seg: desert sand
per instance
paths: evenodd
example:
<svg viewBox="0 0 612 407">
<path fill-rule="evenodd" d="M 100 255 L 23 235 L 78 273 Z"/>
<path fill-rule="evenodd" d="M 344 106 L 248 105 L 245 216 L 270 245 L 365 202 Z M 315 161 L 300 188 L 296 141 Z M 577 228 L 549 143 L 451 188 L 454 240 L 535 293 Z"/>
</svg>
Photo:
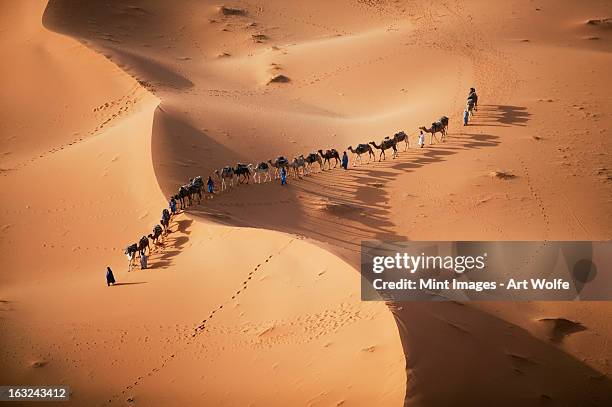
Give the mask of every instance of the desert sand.
<svg viewBox="0 0 612 407">
<path fill-rule="evenodd" d="M 0 225 L 0 384 L 69 384 L 74 405 L 334 406 L 543 405 L 610 405 L 612 401 L 612 306 L 609 302 L 447 303 L 385 303 L 360 301 L 359 252 L 361 240 L 608 240 L 612 237 L 611 78 L 612 4 L 608 1 L 313 1 L 243 0 L 223 5 L 207 1 L 165 1 L 85 2 L 74 0 L 4 1 L 0 6 L 0 119 L 2 203 Z M 237 187 L 190 207 L 172 220 L 170 233 L 150 257 L 150 269 L 128 272 L 124 248 L 152 230 L 171 195 L 190 178 L 239 162 L 253 162 L 376 141 L 403 129 L 410 137 L 410 148 L 392 159 L 312 174 L 283 187 L 277 182 Z M 451 118 L 446 142 L 416 148 L 417 126 L 426 126 L 444 114 Z M 472 85 L 479 91 L 479 109 L 469 126 L 460 126 L 467 91 Z M 108 288 L 104 280 L 106 266 L 112 266 L 119 284 Z"/>
</svg>

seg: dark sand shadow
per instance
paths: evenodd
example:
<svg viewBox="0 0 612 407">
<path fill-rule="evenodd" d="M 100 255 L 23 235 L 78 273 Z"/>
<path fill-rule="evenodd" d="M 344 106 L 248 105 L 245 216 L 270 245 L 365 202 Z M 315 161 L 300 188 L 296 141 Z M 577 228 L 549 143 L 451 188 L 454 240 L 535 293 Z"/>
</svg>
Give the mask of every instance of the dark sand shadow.
<svg viewBox="0 0 612 407">
<path fill-rule="evenodd" d="M 479 120 L 475 126 L 488 127 L 493 127 L 500 126 L 504 127 L 513 126 L 518 126 L 523 127 L 532 115 L 528 112 L 526 107 L 507 105 L 481 105 L 475 116 L 475 120 Z"/>
<path fill-rule="evenodd" d="M 146 284 L 147 282 L 142 281 L 140 282 L 119 282 L 112 285 L 114 286 L 118 286 L 135 285 Z"/>
<path fill-rule="evenodd" d="M 607 406 L 612 404 L 612 383 L 606 376 L 573 357 L 554 344 L 538 339 L 522 328 L 468 305 L 451 302 L 403 302 L 391 304 L 389 307 L 396 319 L 406 359 L 407 383 L 405 406 L 419 405 L 428 406 L 539 406 L 543 405 L 566 406 Z"/>
</svg>

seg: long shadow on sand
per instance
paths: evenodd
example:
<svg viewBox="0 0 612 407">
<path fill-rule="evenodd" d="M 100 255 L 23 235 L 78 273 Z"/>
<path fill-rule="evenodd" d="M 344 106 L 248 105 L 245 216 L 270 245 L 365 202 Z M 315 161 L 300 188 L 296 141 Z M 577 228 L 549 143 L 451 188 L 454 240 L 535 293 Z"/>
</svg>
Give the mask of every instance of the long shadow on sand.
<svg viewBox="0 0 612 407">
<path fill-rule="evenodd" d="M 462 150 L 469 149 L 492 147 L 498 144 L 497 138 L 489 134 L 472 134 L 464 133 L 451 136 L 447 142 L 421 149 L 400 150 L 399 158 L 352 167 L 348 172 L 338 168 L 318 172 L 298 179 L 290 178 L 287 186 L 281 186 L 279 181 L 258 185 L 241 185 L 218 195 L 204 205 L 188 209 L 191 214 L 212 219 L 223 224 L 271 229 L 307 237 L 318 242 L 357 268 L 360 264 L 360 248 L 363 240 L 407 240 L 407 237 L 397 232 L 389 203 L 389 184 L 399 176 L 416 170 L 425 165 L 442 161 Z"/>
<path fill-rule="evenodd" d="M 171 222 L 170 227 L 171 232 L 164 237 L 163 246 L 158 247 L 151 255 L 149 260 L 148 269 L 164 269 L 170 266 L 173 258 L 180 254 L 184 246 L 189 240 L 188 236 L 190 233 L 189 228 L 194 221 L 191 219 L 183 219 Z"/>
<path fill-rule="evenodd" d="M 524 126 L 531 116 L 526 107 L 507 105 L 483 105 L 478 107 L 478 111 L 476 114 L 476 118 L 478 121 L 477 126 L 486 127 L 494 127 L 499 126 L 503 127 L 514 126 Z"/>
<path fill-rule="evenodd" d="M 113 286 L 118 286 L 135 285 L 145 284 L 148 283 L 143 281 L 141 282 L 122 282 L 113 284 Z"/>
</svg>

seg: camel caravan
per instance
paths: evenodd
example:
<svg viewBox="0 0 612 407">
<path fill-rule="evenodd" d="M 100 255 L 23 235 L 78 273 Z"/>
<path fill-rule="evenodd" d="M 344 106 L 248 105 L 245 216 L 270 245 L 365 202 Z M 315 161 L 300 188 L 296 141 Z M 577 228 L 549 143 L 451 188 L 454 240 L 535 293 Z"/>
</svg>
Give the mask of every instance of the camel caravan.
<svg viewBox="0 0 612 407">
<path fill-rule="evenodd" d="M 234 166 L 226 166 L 213 172 L 209 180 L 213 175 L 218 182 L 220 192 L 242 184 L 248 184 L 252 181 L 256 184 L 271 182 L 280 178 L 283 169 L 297 179 L 315 172 L 321 172 L 335 168 L 342 162 L 341 155 L 336 148 L 324 150 L 320 149 L 306 155 L 302 154 L 292 159 L 282 156 L 257 163 L 238 163 Z M 362 155 L 368 154 L 368 164 L 372 159 L 376 160 L 376 154 L 374 150 L 379 150 L 378 161 L 386 160 L 386 150 L 392 150 L 392 158 L 396 158 L 398 154 L 398 145 L 404 144 L 404 152 L 409 148 L 409 136 L 403 131 L 399 131 L 391 137 L 386 137 L 379 143 L 372 141 L 368 143 L 358 144 L 354 149 L 352 145 L 346 149 L 353 154 L 353 165 L 363 164 Z M 182 210 L 187 202 L 189 207 L 197 196 L 198 202 L 202 199 L 203 178 L 199 176 L 179 188 L 179 193 L 175 196 L 181 205 Z M 421 127 L 423 131 L 432 133 L 432 140 L 439 141 L 434 135 L 438 132 L 442 134 L 441 142 L 444 140 L 447 133 L 449 118 L 443 115 L 438 121 L 432 123 L 431 128 Z"/>
<path fill-rule="evenodd" d="M 300 155 L 291 160 L 282 156 L 255 164 L 238 163 L 234 166 L 226 166 L 216 171 L 208 177 L 206 184 L 201 176 L 190 179 L 188 183 L 179 187 L 177 194 L 172 196 L 169 201 L 169 209 L 163 209 L 160 223 L 154 226 L 151 234 L 143 235 L 138 242 L 130 245 L 125 249 L 125 254 L 129 259 L 128 272 L 132 267 L 137 253 L 141 260 L 141 268 L 146 268 L 146 252 L 150 253 L 163 243 L 163 239 L 169 231 L 171 217 L 177 213 L 177 202 L 183 210 L 195 202 L 200 203 L 203 197 L 204 186 L 207 186 L 209 195 L 213 195 L 215 191 L 213 176 L 220 183 L 218 191 L 225 191 L 241 184 L 249 184 L 252 178 L 254 184 L 270 182 L 282 178 L 283 174 L 290 173 L 296 179 L 314 173 L 317 168 L 321 172 L 336 168 L 343 160 L 338 150 L 332 148 L 325 150 L 320 149 L 307 155 Z M 358 144 L 355 148 L 351 145 L 346 149 L 353 154 L 353 165 L 362 164 L 362 155 L 367 154 L 369 164 L 372 158 L 376 161 L 376 154 L 374 150 L 379 150 L 378 161 L 386 160 L 386 151 L 391 150 L 393 160 L 398 156 L 398 145 L 404 142 L 404 152 L 410 147 L 408 135 L 403 131 L 399 131 L 391 137 L 387 136 L 378 143 L 374 141 Z M 431 123 L 429 127 L 421 126 L 419 140 L 424 140 L 423 132 L 431 134 L 430 145 L 434 142 L 444 142 L 448 133 L 449 117 L 442 116 L 436 121 Z M 470 117 L 477 108 L 477 96 L 474 88 L 470 88 L 466 110 Z M 436 136 L 437 132 L 441 134 L 440 141 Z M 420 147 L 424 145 L 419 141 Z M 347 156 L 345 151 L 343 158 Z"/>
<path fill-rule="evenodd" d="M 342 161 L 339 151 L 332 148 L 294 157 L 292 161 L 282 155 L 273 160 L 262 161 L 256 164 L 250 163 L 238 163 L 234 166 L 226 166 L 213 172 L 208 179 L 208 191 L 211 195 L 215 192 L 213 177 L 218 180 L 219 191 L 225 191 L 241 184 L 249 184 L 251 180 L 256 184 L 271 182 L 280 178 L 283 171 L 290 174 L 296 179 L 317 172 L 329 171 L 337 167 Z M 205 184 L 202 176 L 196 176 L 184 185 L 180 186 L 176 194 L 169 199 L 169 209 L 163 209 L 160 223 L 153 227 L 152 233 L 142 236 L 139 241 L 126 247 L 124 252 L 128 259 L 128 271 L 133 270 L 136 254 L 139 257 L 142 269 L 146 268 L 147 256 L 163 244 L 163 240 L 169 231 L 170 221 L 173 215 L 177 213 L 177 203 L 182 211 L 191 205 L 201 203 L 203 196 Z M 374 150 L 379 150 L 378 161 L 386 160 L 386 151 L 391 149 L 393 160 L 398 154 L 398 144 L 404 143 L 404 151 L 409 150 L 409 136 L 403 131 L 399 131 L 391 137 L 386 137 L 378 143 L 374 141 L 367 143 L 359 144 L 354 148 L 350 145 L 347 150 L 353 154 L 353 165 L 363 164 L 362 155 L 368 154 L 368 164 L 373 158 L 376 162 L 376 154 Z M 445 115 L 428 128 L 420 127 L 423 131 L 432 133 L 432 145 L 436 133 L 442 133 L 441 141 L 443 142 L 447 133 L 448 119 Z"/>
</svg>

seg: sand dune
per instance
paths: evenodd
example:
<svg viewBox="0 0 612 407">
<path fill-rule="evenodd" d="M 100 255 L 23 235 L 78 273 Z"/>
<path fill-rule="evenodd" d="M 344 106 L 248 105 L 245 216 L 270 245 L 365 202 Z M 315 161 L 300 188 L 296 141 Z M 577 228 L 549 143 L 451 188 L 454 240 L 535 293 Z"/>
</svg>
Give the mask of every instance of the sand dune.
<svg viewBox="0 0 612 407">
<path fill-rule="evenodd" d="M 293 3 L 265 0 L 221 4 L 197 1 L 97 2 L 43 0 L 2 4 L 0 16 L 3 92 L 0 102 L 1 185 L 6 197 L 2 210 L 0 313 L 3 323 L 0 383 L 70 384 L 75 405 L 346 405 L 379 406 L 486 405 L 607 405 L 611 400 L 610 306 L 605 303 L 552 303 L 386 304 L 359 301 L 359 251 L 361 240 L 609 239 L 612 222 L 609 97 L 607 68 L 610 64 L 609 1 L 482 2 L 350 1 Z M 150 258 L 151 270 L 128 273 L 123 248 L 151 230 L 171 194 L 188 179 L 237 162 L 252 162 L 381 140 L 401 129 L 410 134 L 410 148 L 381 162 L 316 172 L 281 188 L 278 182 L 236 187 L 173 218 L 171 232 Z M 416 130 L 444 114 L 452 118 L 446 143 L 416 148 Z M 466 90 L 476 85 L 482 102 L 471 126 L 460 126 Z M 111 264 L 120 284 L 110 289 L 104 285 L 103 272 Z"/>
</svg>

